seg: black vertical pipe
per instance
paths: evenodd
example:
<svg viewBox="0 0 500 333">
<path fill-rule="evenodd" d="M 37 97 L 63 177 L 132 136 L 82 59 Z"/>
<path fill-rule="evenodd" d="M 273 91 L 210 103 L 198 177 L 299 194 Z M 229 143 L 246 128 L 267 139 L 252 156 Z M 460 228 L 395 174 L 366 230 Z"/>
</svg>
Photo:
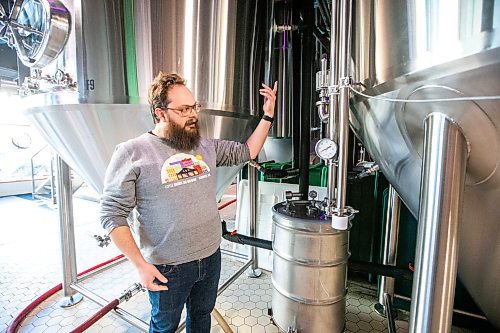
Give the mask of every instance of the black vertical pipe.
<svg viewBox="0 0 500 333">
<path fill-rule="evenodd" d="M 300 114 L 301 96 L 302 98 L 301 89 L 301 81 L 297 79 L 292 81 L 293 87 L 293 103 L 292 112 L 293 116 L 292 127 L 293 157 L 292 169 L 300 169 L 300 149 L 301 129 Z M 295 78 L 300 78 L 301 66 L 300 59 L 301 61 L 301 41 L 299 33 L 297 30 L 293 30 L 292 37 L 292 56 L 293 74 Z M 292 7 L 292 21 L 295 26 L 299 20 L 299 8 Z M 297 182 L 298 177 L 293 179 Z"/>
<path fill-rule="evenodd" d="M 310 117 L 312 106 L 312 95 L 313 97 L 312 87 L 314 63 L 313 57 L 314 53 L 314 43 L 313 30 L 314 20 L 313 1 L 302 2 L 302 14 L 303 22 L 300 29 L 301 43 L 301 99 L 300 122 L 301 129 L 300 156 L 299 191 L 303 199 L 307 199 L 309 190 L 309 165 L 310 143 L 310 133 L 311 129 L 310 122 Z"/>
</svg>

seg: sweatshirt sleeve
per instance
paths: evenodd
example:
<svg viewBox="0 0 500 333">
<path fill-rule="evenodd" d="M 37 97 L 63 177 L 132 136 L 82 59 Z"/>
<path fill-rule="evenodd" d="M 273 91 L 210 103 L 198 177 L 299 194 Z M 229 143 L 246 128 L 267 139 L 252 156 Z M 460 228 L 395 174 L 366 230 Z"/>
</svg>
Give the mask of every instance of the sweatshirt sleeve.
<svg viewBox="0 0 500 333">
<path fill-rule="evenodd" d="M 246 162 L 250 160 L 250 153 L 249 148 L 247 144 L 234 141 L 222 140 L 213 140 L 216 152 L 216 166 L 233 166 L 241 164 Z"/>
<path fill-rule="evenodd" d="M 103 192 L 100 203 L 100 221 L 103 227 L 110 233 L 115 228 L 119 226 L 128 226 L 127 218 L 132 210 L 136 205 L 135 187 L 137 176 L 133 169 L 129 153 L 123 145 L 118 145 L 113 154 L 105 175 Z"/>
</svg>

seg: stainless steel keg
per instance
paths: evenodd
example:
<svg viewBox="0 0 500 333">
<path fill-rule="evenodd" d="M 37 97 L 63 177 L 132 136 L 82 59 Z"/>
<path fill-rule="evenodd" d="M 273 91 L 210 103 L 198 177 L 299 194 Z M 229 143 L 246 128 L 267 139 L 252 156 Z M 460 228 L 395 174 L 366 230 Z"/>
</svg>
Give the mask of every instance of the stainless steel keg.
<svg viewBox="0 0 500 333">
<path fill-rule="evenodd" d="M 273 263 L 272 282 L 273 286 L 272 303 L 273 319 L 277 326 L 285 332 L 342 332 L 345 324 L 347 263 L 350 255 L 348 242 L 349 238 L 349 230 L 341 231 L 332 228 L 330 219 L 326 219 L 321 211 L 314 208 L 310 201 L 281 202 L 273 207 L 273 218 L 275 230 L 273 240 Z"/>
</svg>

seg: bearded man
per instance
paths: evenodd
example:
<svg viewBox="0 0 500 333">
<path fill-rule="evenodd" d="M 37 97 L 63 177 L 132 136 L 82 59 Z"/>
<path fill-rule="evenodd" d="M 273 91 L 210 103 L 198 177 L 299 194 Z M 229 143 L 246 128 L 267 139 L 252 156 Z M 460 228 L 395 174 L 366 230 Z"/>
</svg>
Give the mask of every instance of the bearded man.
<svg viewBox="0 0 500 333">
<path fill-rule="evenodd" d="M 176 74 L 165 74 L 160 72 L 149 89 L 149 101 L 155 125 L 154 129 L 117 146 L 106 173 L 100 207 L 101 224 L 108 231 L 113 242 L 137 269 L 141 284 L 148 289 L 151 306 L 150 332 L 176 332 L 184 305 L 187 309 L 186 332 L 200 333 L 210 332 L 211 322 L 210 314 L 215 305 L 221 266 L 220 244 L 221 240 L 221 225 L 215 197 L 216 189 L 216 167 L 238 165 L 256 157 L 262 148 L 273 120 L 277 86 L 275 82 L 273 89 L 263 84 L 260 93 L 264 98 L 264 115 L 257 127 L 245 143 L 231 141 L 200 138 L 198 123 L 198 114 L 200 107 L 187 87 L 183 78 Z M 137 211 L 136 243 L 127 222 L 127 218 L 134 207 Z"/>
</svg>

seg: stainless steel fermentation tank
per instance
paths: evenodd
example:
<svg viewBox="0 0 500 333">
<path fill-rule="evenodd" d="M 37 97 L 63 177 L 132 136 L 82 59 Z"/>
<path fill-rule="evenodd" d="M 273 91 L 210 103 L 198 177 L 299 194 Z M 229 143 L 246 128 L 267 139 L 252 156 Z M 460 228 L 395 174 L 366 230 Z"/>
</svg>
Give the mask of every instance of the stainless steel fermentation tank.
<svg viewBox="0 0 500 333">
<path fill-rule="evenodd" d="M 349 230 L 337 230 L 332 228 L 330 219 L 325 216 L 312 201 L 290 201 L 277 204 L 273 208 L 273 221 L 275 229 L 273 240 L 272 305 L 273 319 L 277 326 L 285 332 L 342 332 L 345 324 L 345 317 L 347 286 L 347 263 L 350 255 L 349 248 Z"/>
<path fill-rule="evenodd" d="M 59 155 L 97 190 L 101 191 L 104 173 L 115 145 L 152 128 L 152 120 L 144 99 L 146 87 L 159 70 L 178 72 L 183 75 L 206 111 L 200 117 L 203 136 L 244 140 L 250 132 L 259 107 L 258 88 L 267 69 L 265 60 L 272 26 L 270 1 L 173 1 L 151 0 L 140 1 L 70 0 L 63 1 L 73 14 L 70 42 L 58 61 L 58 66 L 77 79 L 78 91 L 38 94 L 25 99 L 26 112 Z M 415 100 L 453 98 L 467 96 L 500 95 L 500 0 L 470 1 L 421 1 L 353 0 L 352 59 L 351 71 L 358 90 L 377 97 Z M 354 95 L 351 99 L 350 125 L 414 215 L 418 212 L 424 136 L 424 118 L 435 111 L 445 114 L 465 137 L 469 153 L 463 203 L 463 212 L 459 230 L 459 277 L 490 321 L 500 329 L 500 284 L 496 283 L 500 270 L 500 106 L 499 100 L 485 100 L 423 103 L 393 102 Z M 291 220 L 288 236 L 302 235 L 301 224 L 306 222 Z M 290 256 L 286 273 L 302 267 L 293 258 L 307 258 L 295 253 Z M 238 170 L 217 173 L 228 178 L 219 180 L 219 191 Z M 122 27 L 134 27 L 132 35 L 125 36 Z M 275 293 L 288 286 L 284 280 L 278 283 Z M 133 73 L 137 76 L 138 93 L 134 87 Z M 277 225 L 288 219 L 277 215 Z M 315 300 L 317 295 L 313 293 L 302 297 Z M 336 281 L 334 290 L 346 288 Z M 286 329 L 290 323 L 288 317 L 281 325 Z M 304 292 L 293 287 L 290 295 Z M 127 12 L 124 3 L 135 6 Z M 124 46 L 132 40 L 132 51 Z M 323 261 L 320 254 L 315 260 Z"/>
<path fill-rule="evenodd" d="M 448 124 L 465 137 L 468 153 L 462 213 L 458 227 L 458 275 L 478 305 L 495 327 L 500 328 L 500 233 L 500 99 L 500 1 L 422 1 L 418 0 L 388 1 L 359 0 L 354 2 L 353 27 L 352 31 L 353 59 L 351 70 L 354 82 L 362 83 L 354 88 L 382 99 L 369 98 L 352 94 L 350 119 L 351 126 L 413 214 L 418 215 L 420 199 L 419 195 L 424 149 L 424 120 L 427 116 L 431 134 L 437 113 L 445 114 Z M 497 96 L 497 99 L 480 99 L 448 102 L 440 101 L 417 103 L 411 100 L 447 99 L 473 96 Z M 439 269 L 453 269 L 451 261 Z M 437 184 L 423 184 L 423 189 L 431 187 Z M 389 98 L 404 100 L 394 101 L 381 100 Z M 444 183 L 453 181 L 451 177 Z M 446 286 L 435 286 L 440 289 Z"/>
<path fill-rule="evenodd" d="M 26 112 L 56 152 L 98 192 L 102 190 L 104 173 L 115 146 L 119 143 L 152 129 L 153 123 L 146 99 L 148 85 L 159 71 L 179 73 L 184 76 L 203 110 L 200 114 L 201 135 L 205 137 L 245 141 L 255 126 L 261 104 L 258 91 L 260 83 L 264 81 L 264 52 L 271 36 L 269 0 L 251 3 L 244 1 L 129 1 L 84 0 L 65 3 L 73 15 L 74 33 L 63 55 L 64 61 L 58 60 L 58 67 L 77 79 L 79 91 L 37 94 L 24 99 Z M 217 172 L 218 193 L 219 197 L 240 169 L 235 167 Z"/>
</svg>

